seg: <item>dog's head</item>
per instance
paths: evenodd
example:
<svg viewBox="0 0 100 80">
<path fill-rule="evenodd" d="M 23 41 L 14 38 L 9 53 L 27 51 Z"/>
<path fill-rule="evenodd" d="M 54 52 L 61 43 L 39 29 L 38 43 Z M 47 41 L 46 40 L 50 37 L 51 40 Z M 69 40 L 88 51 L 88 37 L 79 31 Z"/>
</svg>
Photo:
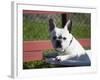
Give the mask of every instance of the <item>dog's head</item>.
<svg viewBox="0 0 100 80">
<path fill-rule="evenodd" d="M 70 43 L 71 38 L 72 40 L 72 35 L 70 34 L 68 30 L 68 26 L 69 26 L 71 22 L 72 21 L 68 20 L 65 26 L 63 27 L 65 28 L 60 28 L 56 27 L 56 25 L 54 19 L 50 18 L 52 19 L 49 19 L 49 30 L 51 35 L 51 39 L 53 46 L 57 51 L 64 52 L 66 50 Z"/>
</svg>

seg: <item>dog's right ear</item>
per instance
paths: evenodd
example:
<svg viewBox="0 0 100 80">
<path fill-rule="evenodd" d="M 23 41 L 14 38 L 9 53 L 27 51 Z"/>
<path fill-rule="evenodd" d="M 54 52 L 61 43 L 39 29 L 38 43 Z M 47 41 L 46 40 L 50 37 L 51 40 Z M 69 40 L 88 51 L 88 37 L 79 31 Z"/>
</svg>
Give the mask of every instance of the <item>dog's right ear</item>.
<svg viewBox="0 0 100 80">
<path fill-rule="evenodd" d="M 56 25 L 53 18 L 50 18 L 49 21 L 49 27 L 50 33 L 56 26 Z"/>
<path fill-rule="evenodd" d="M 68 33 L 71 33 L 72 25 L 72 20 L 68 20 L 64 28 L 70 32 Z"/>
</svg>

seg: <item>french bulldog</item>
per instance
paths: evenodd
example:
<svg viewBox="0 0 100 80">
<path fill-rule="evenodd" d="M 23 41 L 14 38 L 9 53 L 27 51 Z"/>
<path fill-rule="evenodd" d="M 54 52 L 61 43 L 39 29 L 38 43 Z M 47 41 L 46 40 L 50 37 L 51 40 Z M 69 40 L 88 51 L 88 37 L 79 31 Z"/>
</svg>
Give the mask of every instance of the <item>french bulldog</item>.
<svg viewBox="0 0 100 80">
<path fill-rule="evenodd" d="M 76 40 L 74 36 L 70 33 L 69 32 L 68 28 L 71 22 L 71 20 L 68 20 L 65 25 L 64 28 L 58 28 L 55 23 L 55 20 L 52 18 L 50 18 L 49 21 L 49 28 L 51 39 L 52 44 L 55 50 L 59 52 L 60 54 L 64 53 L 64 55 L 60 55 L 56 56 L 55 60 L 60 61 L 73 60 L 88 61 L 87 59 L 89 59 L 85 56 L 83 55 L 86 55 L 86 51 L 85 50 L 78 41 L 79 40 Z"/>
</svg>

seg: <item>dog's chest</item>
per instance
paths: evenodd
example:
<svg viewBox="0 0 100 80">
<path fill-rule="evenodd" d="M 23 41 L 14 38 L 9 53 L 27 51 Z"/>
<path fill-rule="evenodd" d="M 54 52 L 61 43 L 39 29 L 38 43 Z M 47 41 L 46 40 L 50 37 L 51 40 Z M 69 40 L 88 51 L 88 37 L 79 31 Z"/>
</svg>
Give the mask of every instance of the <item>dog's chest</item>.
<svg viewBox="0 0 100 80">
<path fill-rule="evenodd" d="M 69 46 L 70 47 L 66 48 L 65 53 L 68 54 L 80 54 L 78 55 L 83 54 L 85 53 L 85 51 L 84 49 L 77 40 L 73 37 L 73 41 L 72 42 Z"/>
</svg>

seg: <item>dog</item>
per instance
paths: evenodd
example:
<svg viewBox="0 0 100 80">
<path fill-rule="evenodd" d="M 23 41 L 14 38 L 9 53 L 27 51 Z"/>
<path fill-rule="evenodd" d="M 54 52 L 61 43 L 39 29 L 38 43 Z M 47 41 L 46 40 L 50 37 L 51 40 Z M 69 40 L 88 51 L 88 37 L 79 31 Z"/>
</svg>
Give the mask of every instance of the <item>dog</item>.
<svg viewBox="0 0 100 80">
<path fill-rule="evenodd" d="M 88 62 L 90 63 L 90 62 L 85 50 L 81 45 L 75 38 L 71 33 L 70 34 L 68 28 L 71 22 L 71 20 L 68 20 L 65 25 L 64 28 L 58 28 L 55 23 L 55 20 L 52 18 L 50 18 L 49 21 L 49 30 L 51 38 L 52 46 L 53 44 L 54 49 L 60 53 L 60 54 L 64 54 L 62 55 L 55 56 L 57 57 L 53 59 L 56 59 L 54 60 L 61 61 L 72 60 L 76 60 Z"/>
</svg>

